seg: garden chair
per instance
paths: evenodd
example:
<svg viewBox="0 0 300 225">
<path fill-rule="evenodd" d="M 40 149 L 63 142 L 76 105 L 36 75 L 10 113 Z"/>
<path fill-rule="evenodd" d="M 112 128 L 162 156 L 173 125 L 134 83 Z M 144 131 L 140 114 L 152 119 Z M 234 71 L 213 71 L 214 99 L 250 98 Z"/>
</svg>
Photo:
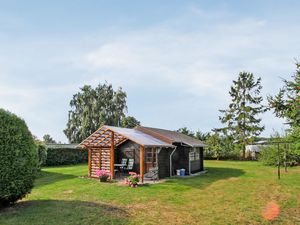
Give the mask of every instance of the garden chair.
<svg viewBox="0 0 300 225">
<path fill-rule="evenodd" d="M 158 173 L 158 167 L 153 167 L 155 168 L 151 168 L 148 170 L 150 171 L 144 174 L 144 178 L 152 180 L 154 182 L 159 180 Z"/>
<path fill-rule="evenodd" d="M 127 166 L 127 163 L 128 159 L 126 158 L 122 158 L 121 163 L 122 164 L 123 164 Z"/>
<path fill-rule="evenodd" d="M 132 171 L 134 164 L 134 159 L 130 159 L 129 158 L 127 167 L 124 168 L 124 170 L 129 171 L 127 172 Z"/>
<path fill-rule="evenodd" d="M 125 165 L 125 166 L 121 166 L 120 169 L 124 174 L 124 170 L 126 166 L 127 167 L 127 163 L 128 159 L 126 158 L 122 158 L 121 163 L 121 164 Z"/>
</svg>

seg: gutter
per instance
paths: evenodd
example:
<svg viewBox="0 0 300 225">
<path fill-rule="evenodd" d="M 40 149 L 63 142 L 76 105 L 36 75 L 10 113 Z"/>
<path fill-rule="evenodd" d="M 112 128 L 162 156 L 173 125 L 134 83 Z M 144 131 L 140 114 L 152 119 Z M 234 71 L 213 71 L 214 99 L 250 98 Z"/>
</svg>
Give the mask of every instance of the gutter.
<svg viewBox="0 0 300 225">
<path fill-rule="evenodd" d="M 172 157 L 175 152 L 177 148 L 177 146 L 175 146 L 174 150 L 171 152 L 170 157 L 170 177 L 172 177 Z"/>
</svg>

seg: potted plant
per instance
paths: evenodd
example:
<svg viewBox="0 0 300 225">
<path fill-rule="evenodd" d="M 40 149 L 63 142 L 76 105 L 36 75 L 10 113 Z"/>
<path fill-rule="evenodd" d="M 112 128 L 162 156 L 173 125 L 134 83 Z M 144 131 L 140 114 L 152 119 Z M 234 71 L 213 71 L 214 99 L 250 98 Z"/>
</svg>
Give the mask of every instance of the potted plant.
<svg viewBox="0 0 300 225">
<path fill-rule="evenodd" d="M 109 176 L 109 174 L 104 170 L 96 170 L 96 176 L 98 176 L 101 183 L 102 182 L 106 182 Z"/>
<path fill-rule="evenodd" d="M 139 175 L 134 172 L 130 172 L 129 174 L 131 175 L 127 178 L 126 182 L 130 187 L 134 188 L 138 186 L 139 179 Z"/>
</svg>

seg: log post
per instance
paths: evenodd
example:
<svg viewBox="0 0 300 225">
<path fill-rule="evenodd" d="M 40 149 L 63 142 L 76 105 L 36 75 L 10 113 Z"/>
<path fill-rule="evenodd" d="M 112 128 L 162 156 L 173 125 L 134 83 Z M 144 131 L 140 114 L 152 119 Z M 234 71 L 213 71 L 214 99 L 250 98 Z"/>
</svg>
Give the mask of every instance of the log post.
<svg viewBox="0 0 300 225">
<path fill-rule="evenodd" d="M 88 148 L 88 176 L 91 177 L 91 148 Z"/>
<path fill-rule="evenodd" d="M 110 156 L 110 165 L 111 179 L 115 178 L 114 177 L 114 133 L 115 132 L 111 131 L 111 141 Z"/>
<path fill-rule="evenodd" d="M 101 170 L 101 166 L 102 154 L 101 156 L 102 152 L 102 148 L 99 148 L 99 163 L 98 167 L 99 165 L 99 170 Z"/>
<path fill-rule="evenodd" d="M 144 181 L 144 148 L 141 144 L 140 146 L 140 177 L 143 184 Z"/>
<path fill-rule="evenodd" d="M 280 174 L 281 176 L 280 171 L 280 146 L 278 142 L 278 179 L 280 179 Z"/>
</svg>

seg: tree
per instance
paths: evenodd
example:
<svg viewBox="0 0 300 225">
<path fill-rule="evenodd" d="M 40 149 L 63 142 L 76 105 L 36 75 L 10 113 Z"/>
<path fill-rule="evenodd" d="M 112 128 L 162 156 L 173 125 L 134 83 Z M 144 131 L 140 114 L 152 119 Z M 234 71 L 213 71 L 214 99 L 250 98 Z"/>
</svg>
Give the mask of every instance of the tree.
<svg viewBox="0 0 300 225">
<path fill-rule="evenodd" d="M 244 72 L 240 72 L 237 80 L 233 81 L 233 85 L 231 87 L 229 93 L 231 97 L 231 102 L 227 110 L 219 110 L 224 115 L 219 117 L 220 121 L 224 124 L 226 124 L 226 127 L 219 129 L 228 132 L 228 134 L 233 136 L 236 142 L 240 143 L 242 147 L 243 157 L 245 159 L 245 146 L 250 143 L 252 139 L 260 134 L 264 130 L 264 126 L 260 126 L 261 119 L 256 117 L 265 111 L 265 107 L 260 103 L 264 100 L 260 93 L 262 88 L 261 82 L 261 78 L 255 79 L 253 73 Z"/>
<path fill-rule="evenodd" d="M 222 149 L 222 141 L 220 136 L 218 132 L 215 132 L 208 137 L 206 142 L 208 146 L 208 149 L 207 149 L 212 156 L 217 158 L 218 161 L 221 155 Z"/>
<path fill-rule="evenodd" d="M 43 137 L 43 142 L 46 144 L 55 144 L 56 142 L 49 134 L 45 134 Z"/>
<path fill-rule="evenodd" d="M 274 96 L 268 96 L 269 107 L 275 114 L 278 117 L 286 119 L 286 120 L 292 129 L 288 137 L 288 141 L 292 142 L 294 143 L 290 145 L 293 152 L 291 154 L 296 157 L 296 161 L 300 162 L 300 103 L 300 63 L 296 62 L 296 72 L 292 76 L 292 80 L 283 80 L 284 86 L 280 89 L 278 94 Z"/>
<path fill-rule="evenodd" d="M 119 87 L 115 92 L 111 84 L 106 83 L 100 84 L 94 89 L 89 85 L 83 86 L 79 92 L 75 94 L 70 102 L 71 109 L 68 114 L 67 128 L 63 131 L 71 143 L 78 143 L 86 138 L 95 131 L 101 126 L 104 125 L 120 126 L 123 117 L 125 117 L 125 113 L 127 109 L 126 102 L 126 93 Z"/>
<path fill-rule="evenodd" d="M 285 118 L 290 125 L 294 128 L 300 126 L 300 63 L 296 62 L 296 71 L 294 75 L 292 76 L 292 80 L 289 81 L 284 79 L 283 82 L 284 82 L 284 86 L 280 89 L 278 94 L 274 96 L 268 96 L 269 108 L 269 109 L 273 109 L 274 112 L 276 116 L 281 118 Z"/>
<path fill-rule="evenodd" d="M 187 128 L 188 127 L 183 127 L 181 128 L 180 128 L 176 131 L 178 132 L 189 136 L 194 137 L 195 133 Z"/>
<path fill-rule="evenodd" d="M 199 140 L 202 141 L 206 141 L 210 135 L 209 133 L 205 133 L 198 130 L 195 134 L 194 137 Z"/>
<path fill-rule="evenodd" d="M 38 167 L 38 158 L 37 149 L 32 136 L 25 122 L 15 115 L 0 108 L 0 181 L 0 207 L 13 203 L 22 198 L 31 191 Z"/>
<path fill-rule="evenodd" d="M 127 117 L 123 117 L 121 123 L 122 127 L 127 128 L 132 128 L 136 126 L 140 125 L 140 121 L 138 121 L 135 117 L 131 116 L 125 116 Z"/>
</svg>

